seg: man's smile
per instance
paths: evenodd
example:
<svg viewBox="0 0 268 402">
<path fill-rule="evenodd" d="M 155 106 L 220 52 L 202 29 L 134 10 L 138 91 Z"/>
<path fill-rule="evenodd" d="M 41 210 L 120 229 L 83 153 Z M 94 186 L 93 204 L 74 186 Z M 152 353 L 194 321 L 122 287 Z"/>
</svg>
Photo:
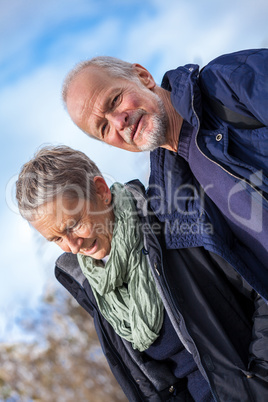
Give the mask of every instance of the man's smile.
<svg viewBox="0 0 268 402">
<path fill-rule="evenodd" d="M 143 117 L 143 113 L 137 120 L 136 124 L 134 126 L 132 133 L 132 141 L 133 143 L 135 138 L 136 139 L 138 137 L 141 130 L 140 128 L 139 130 L 140 123 Z"/>
<path fill-rule="evenodd" d="M 133 144 L 135 140 L 139 137 L 139 135 L 143 130 L 140 124 L 145 113 L 141 110 L 138 110 L 135 114 L 135 116 L 132 116 L 131 121 L 130 119 L 129 125 L 124 131 L 124 140 L 129 144 Z"/>
</svg>

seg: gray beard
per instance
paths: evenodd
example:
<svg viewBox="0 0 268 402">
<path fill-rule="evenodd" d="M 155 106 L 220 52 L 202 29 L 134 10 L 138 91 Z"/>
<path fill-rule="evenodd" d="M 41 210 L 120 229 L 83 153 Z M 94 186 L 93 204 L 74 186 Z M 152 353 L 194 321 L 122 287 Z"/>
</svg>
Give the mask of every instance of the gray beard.
<svg viewBox="0 0 268 402">
<path fill-rule="evenodd" d="M 152 115 L 153 126 L 153 130 L 148 133 L 146 139 L 146 143 L 140 146 L 136 146 L 142 151 L 152 151 L 166 143 L 167 121 L 166 113 L 163 102 L 159 96 L 155 94 L 158 103 L 159 109 L 159 114 Z M 126 128 L 125 133 L 125 141 L 129 144 L 133 144 L 131 137 L 131 132 L 130 128 Z M 135 116 L 133 122 L 137 120 L 137 115 L 138 113 L 140 118 L 143 113 L 140 109 Z M 130 124 L 133 124 L 131 121 Z"/>
<path fill-rule="evenodd" d="M 146 143 L 138 147 L 141 151 L 152 151 L 159 147 L 160 147 L 165 144 L 166 140 L 166 120 L 162 118 L 158 115 L 154 115 L 152 118 L 154 125 L 154 129 L 148 133 L 146 139 Z"/>
</svg>

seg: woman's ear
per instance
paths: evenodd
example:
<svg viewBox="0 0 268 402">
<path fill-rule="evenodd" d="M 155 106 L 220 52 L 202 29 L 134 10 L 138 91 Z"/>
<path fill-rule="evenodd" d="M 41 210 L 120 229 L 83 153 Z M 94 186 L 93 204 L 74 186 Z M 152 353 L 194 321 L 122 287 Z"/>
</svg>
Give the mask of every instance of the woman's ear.
<svg viewBox="0 0 268 402">
<path fill-rule="evenodd" d="M 97 196 L 104 202 L 102 203 L 109 205 L 111 202 L 112 197 L 111 192 L 106 182 L 103 177 L 99 176 L 95 176 L 93 180 L 94 180 L 96 192 Z"/>
<path fill-rule="evenodd" d="M 143 85 L 144 85 L 149 89 L 153 89 L 156 85 L 154 79 L 147 69 L 140 65 L 141 64 L 134 63 L 132 66 L 134 74 L 136 74 Z"/>
</svg>

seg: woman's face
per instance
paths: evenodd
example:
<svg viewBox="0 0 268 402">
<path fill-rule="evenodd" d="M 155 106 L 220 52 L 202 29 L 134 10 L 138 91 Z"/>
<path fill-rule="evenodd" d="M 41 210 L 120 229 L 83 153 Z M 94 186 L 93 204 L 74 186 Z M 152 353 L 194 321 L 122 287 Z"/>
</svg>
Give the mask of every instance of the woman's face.
<svg viewBox="0 0 268 402">
<path fill-rule="evenodd" d="M 53 201 L 47 203 L 38 211 L 38 215 L 35 220 L 31 222 L 32 226 L 39 232 L 49 241 L 55 242 L 63 251 L 75 254 L 79 253 L 84 255 L 93 257 L 95 259 L 101 259 L 110 253 L 114 221 L 114 215 L 111 206 L 111 194 L 108 187 L 102 178 L 98 179 L 102 179 L 100 185 L 100 190 L 97 190 L 96 202 L 92 203 L 83 199 L 74 199 L 66 197 L 58 197 Z"/>
</svg>

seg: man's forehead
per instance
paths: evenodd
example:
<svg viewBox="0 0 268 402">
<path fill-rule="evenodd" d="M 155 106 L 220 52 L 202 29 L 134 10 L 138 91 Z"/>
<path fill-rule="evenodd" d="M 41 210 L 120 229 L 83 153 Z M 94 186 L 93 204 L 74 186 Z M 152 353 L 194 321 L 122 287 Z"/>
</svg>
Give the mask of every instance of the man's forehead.
<svg viewBox="0 0 268 402">
<path fill-rule="evenodd" d="M 90 114 L 94 107 L 102 109 L 102 102 L 106 100 L 110 90 L 115 86 L 115 81 L 110 76 L 106 74 L 103 68 L 98 69 L 94 66 L 89 66 L 79 73 L 73 80 L 70 85 L 66 101 L 68 111 L 72 118 L 77 123 L 85 117 L 85 114 L 89 113 Z"/>
<path fill-rule="evenodd" d="M 73 89 L 78 89 L 82 91 L 86 91 L 91 88 L 95 88 L 96 86 L 103 87 L 110 87 L 114 82 L 120 78 L 113 77 L 102 67 L 98 68 L 95 66 L 87 66 L 80 72 L 75 76 L 70 84 L 70 89 L 75 88 Z"/>
</svg>

